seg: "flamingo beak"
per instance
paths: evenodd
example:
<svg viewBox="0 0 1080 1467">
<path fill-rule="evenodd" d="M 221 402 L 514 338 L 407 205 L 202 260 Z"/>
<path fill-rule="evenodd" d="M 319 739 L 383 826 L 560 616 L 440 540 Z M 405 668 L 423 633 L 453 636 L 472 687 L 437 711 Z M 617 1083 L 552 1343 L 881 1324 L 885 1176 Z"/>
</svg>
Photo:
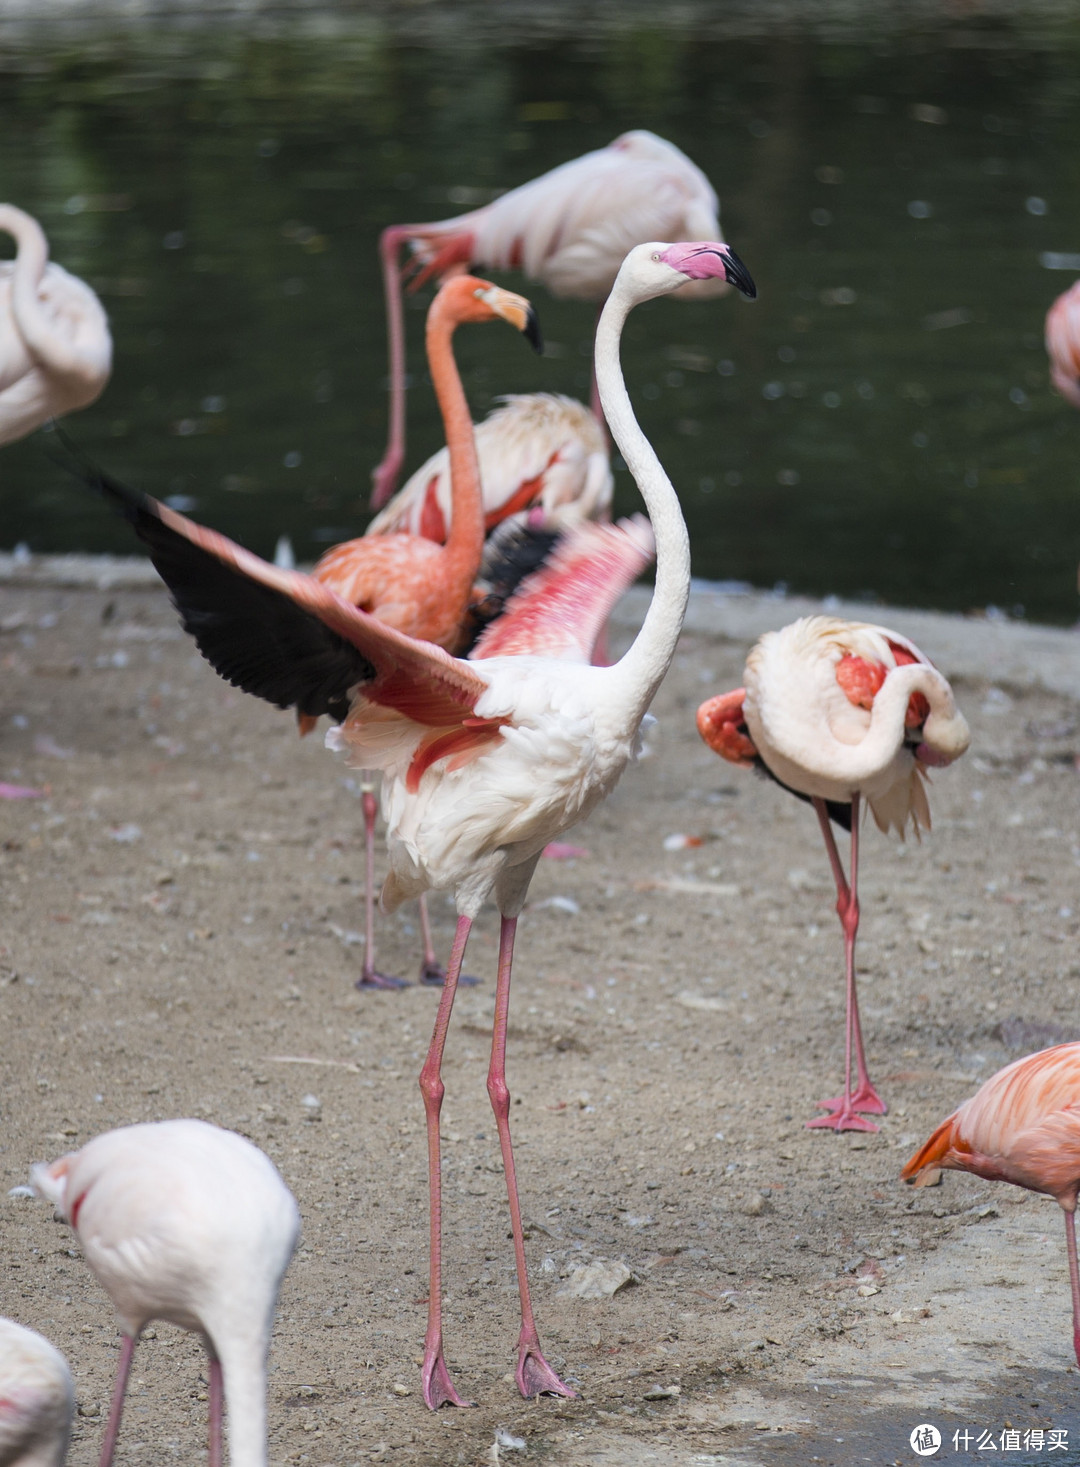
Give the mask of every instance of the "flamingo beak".
<svg viewBox="0 0 1080 1467">
<path fill-rule="evenodd" d="M 726 251 L 723 257 L 725 278 L 727 282 L 733 285 L 748 299 L 757 299 L 757 288 L 747 268 L 736 254 L 730 247 L 726 247 Z"/>
<path fill-rule="evenodd" d="M 482 299 L 499 315 L 523 334 L 538 354 L 542 354 L 543 342 L 537 315 L 531 303 L 525 297 L 494 287 L 476 291 L 478 298 Z"/>
</svg>

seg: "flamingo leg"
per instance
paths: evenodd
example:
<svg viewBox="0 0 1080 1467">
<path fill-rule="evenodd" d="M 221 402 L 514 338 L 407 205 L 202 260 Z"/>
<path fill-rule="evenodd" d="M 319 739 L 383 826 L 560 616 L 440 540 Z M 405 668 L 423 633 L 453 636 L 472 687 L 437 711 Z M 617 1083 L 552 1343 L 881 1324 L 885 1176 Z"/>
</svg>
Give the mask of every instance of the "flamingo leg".
<svg viewBox="0 0 1080 1467">
<path fill-rule="evenodd" d="M 419 914 L 424 951 L 420 973 L 421 982 L 427 986 L 440 987 L 444 985 L 447 969 L 436 959 L 425 892 L 418 899 Z M 458 986 L 476 986 L 481 982 L 478 978 L 464 974 L 458 974 Z"/>
<path fill-rule="evenodd" d="M 441 1313 L 441 1156 L 439 1122 L 444 1090 L 441 1074 L 442 1057 L 459 975 L 472 920 L 462 915 L 458 922 L 431 1043 L 419 1080 L 426 1112 L 429 1166 L 430 1233 L 428 1319 L 422 1372 L 423 1394 L 427 1406 L 434 1410 L 445 1404 L 464 1406 L 473 1404 L 460 1396 L 451 1380 L 443 1351 Z"/>
<path fill-rule="evenodd" d="M 124 1398 L 136 1341 L 135 1337 L 125 1334 L 123 1337 L 116 1381 L 110 1406 L 110 1410 L 101 1452 L 99 1467 L 111 1467 L 122 1418 Z"/>
<path fill-rule="evenodd" d="M 1080 1364 L 1080 1267 L 1078 1267 L 1077 1248 L 1075 1229 L 1075 1214 L 1073 1210 L 1065 1209 L 1065 1223 L 1073 1309 L 1074 1335 L 1074 1349 L 1079 1366 Z"/>
<path fill-rule="evenodd" d="M 380 247 L 386 302 L 389 354 L 389 383 L 390 407 L 388 440 L 382 460 L 373 472 L 372 509 L 379 509 L 393 494 L 404 461 L 405 449 L 405 349 L 404 320 L 398 252 L 408 233 L 404 230 L 391 227 L 382 232 Z"/>
<path fill-rule="evenodd" d="M 813 802 L 823 833 L 837 889 L 837 911 L 844 932 L 846 989 L 845 1057 L 845 1087 L 843 1096 L 817 1102 L 830 1113 L 807 1122 L 808 1128 L 828 1128 L 839 1130 L 878 1131 L 878 1126 L 857 1115 L 857 1110 L 884 1115 L 886 1107 L 870 1080 L 867 1068 L 858 1010 L 855 964 L 855 944 L 859 922 L 859 907 L 857 893 L 859 812 L 860 798 L 857 793 L 852 797 L 850 882 L 845 875 L 824 801 L 816 797 Z M 856 1089 L 852 1091 L 851 1064 L 854 1047 L 858 1075 Z"/>
<path fill-rule="evenodd" d="M 374 877 L 375 855 L 375 826 L 377 803 L 369 772 L 365 771 L 361 776 L 362 807 L 365 826 L 365 945 L 361 977 L 354 983 L 357 989 L 400 989 L 409 985 L 405 980 L 383 974 L 375 969 L 375 898 Z"/>
<path fill-rule="evenodd" d="M 209 1436 L 208 1467 L 223 1467 L 223 1374 L 220 1360 L 211 1347 L 209 1365 Z"/>
<path fill-rule="evenodd" d="M 541 1350 L 532 1308 L 527 1273 L 515 1164 L 509 1125 L 510 1096 L 505 1076 L 505 1054 L 512 961 L 517 918 L 502 917 L 491 1056 L 487 1086 L 498 1130 L 509 1203 L 522 1317 L 518 1345 L 517 1384 L 522 1395 L 527 1398 L 544 1393 L 576 1398 L 578 1393 L 561 1380 L 546 1360 Z"/>
</svg>

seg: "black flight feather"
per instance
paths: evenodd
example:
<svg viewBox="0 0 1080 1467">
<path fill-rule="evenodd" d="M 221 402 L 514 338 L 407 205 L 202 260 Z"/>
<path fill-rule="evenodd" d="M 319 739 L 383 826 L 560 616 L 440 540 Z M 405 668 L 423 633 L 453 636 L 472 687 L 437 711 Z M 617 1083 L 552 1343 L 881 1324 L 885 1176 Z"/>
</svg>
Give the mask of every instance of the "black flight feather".
<svg viewBox="0 0 1080 1467">
<path fill-rule="evenodd" d="M 341 722 L 349 712 L 351 688 L 374 678 L 376 668 L 358 649 L 280 590 L 265 586 L 191 541 L 163 521 L 157 501 L 122 484 L 90 460 L 64 433 L 56 433 L 67 455 L 53 455 L 59 464 L 102 497 L 130 522 L 168 588 L 185 630 L 193 637 L 203 656 L 227 682 L 280 708 L 293 708 L 312 717 L 325 713 Z"/>
</svg>

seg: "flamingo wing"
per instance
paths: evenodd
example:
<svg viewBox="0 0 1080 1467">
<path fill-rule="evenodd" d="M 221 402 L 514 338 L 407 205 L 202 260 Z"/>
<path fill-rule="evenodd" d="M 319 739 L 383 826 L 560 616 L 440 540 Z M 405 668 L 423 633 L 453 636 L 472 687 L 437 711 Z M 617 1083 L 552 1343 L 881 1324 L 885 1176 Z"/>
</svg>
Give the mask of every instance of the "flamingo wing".
<svg viewBox="0 0 1080 1467">
<path fill-rule="evenodd" d="M 470 655 L 473 660 L 516 655 L 538 655 L 561 660 L 587 662 L 616 601 L 653 559 L 654 543 L 651 525 L 640 515 L 609 525 L 587 522 L 567 532 L 543 567 L 526 579 L 511 599 L 504 613 L 484 631 Z"/>
<path fill-rule="evenodd" d="M 173 596 L 184 626 L 216 671 L 232 684 L 279 707 L 294 707 L 311 717 L 324 712 L 343 720 L 361 685 L 367 702 L 389 709 L 428 727 L 453 727 L 468 715 L 488 685 L 464 664 L 435 645 L 406 636 L 351 605 L 308 574 L 276 568 L 219 533 L 199 525 L 139 491 L 131 490 L 90 462 L 65 439 L 72 462 L 64 464 L 130 521 Z"/>
</svg>

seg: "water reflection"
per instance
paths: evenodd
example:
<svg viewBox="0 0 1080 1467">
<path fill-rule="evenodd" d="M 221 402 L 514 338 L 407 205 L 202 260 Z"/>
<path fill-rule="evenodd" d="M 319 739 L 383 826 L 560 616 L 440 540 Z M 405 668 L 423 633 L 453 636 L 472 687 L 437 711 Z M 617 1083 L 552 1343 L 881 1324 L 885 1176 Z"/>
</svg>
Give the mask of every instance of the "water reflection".
<svg viewBox="0 0 1080 1467">
<path fill-rule="evenodd" d="M 706 25 L 629 24 L 598 39 L 552 31 L 527 40 L 452 27 L 446 7 L 428 7 L 426 39 L 351 16 L 293 32 L 98 28 L 72 42 L 48 31 L 0 50 L 0 192 L 41 217 L 58 260 L 96 286 L 109 310 L 117 350 L 114 379 L 99 403 L 68 424 L 82 442 L 118 472 L 267 553 L 285 530 L 303 557 L 364 526 L 369 474 L 383 443 L 385 357 L 375 237 L 387 222 L 455 213 L 637 125 L 668 136 L 706 170 L 721 194 L 725 230 L 758 281 L 759 302 L 656 303 L 634 314 L 626 334 L 623 363 L 642 421 L 679 488 L 691 527 L 697 575 L 818 592 L 871 593 L 898 604 L 1023 607 L 1033 617 L 1073 621 L 1080 514 L 1074 482 L 1080 418 L 1049 391 L 1041 334 L 1046 306 L 1073 279 L 1080 239 L 1075 139 L 1080 129 L 1079 43 L 1023 15 L 982 17 L 976 8 L 923 33 L 717 35 Z M 40 438 L 5 449 L 0 464 L 0 544 L 25 539 L 36 549 L 130 549 L 126 532 L 43 461 Z M 536 290 L 550 356 L 535 362 L 492 333 L 460 334 L 460 363 L 477 416 L 499 391 L 587 392 L 592 310 Z M 419 354 L 425 297 L 410 302 L 410 467 L 438 445 L 438 420 Z M 632 483 L 619 472 L 617 508 L 637 507 Z"/>
</svg>

